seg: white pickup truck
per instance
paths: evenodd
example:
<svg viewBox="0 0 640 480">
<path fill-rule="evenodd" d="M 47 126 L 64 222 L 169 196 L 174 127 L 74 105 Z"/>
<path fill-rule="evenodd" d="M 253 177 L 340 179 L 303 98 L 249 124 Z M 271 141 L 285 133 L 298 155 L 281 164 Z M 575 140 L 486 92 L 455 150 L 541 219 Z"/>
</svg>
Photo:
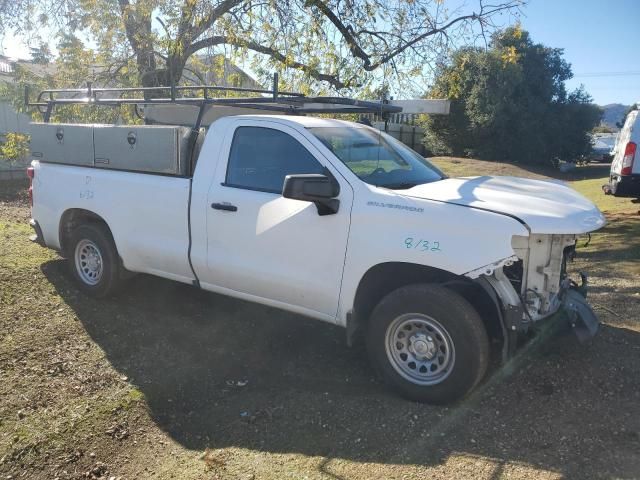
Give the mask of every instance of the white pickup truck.
<svg viewBox="0 0 640 480">
<path fill-rule="evenodd" d="M 490 354 L 490 337 L 499 340 L 505 356 L 514 350 L 517 336 L 565 306 L 574 325 L 594 333 L 598 321 L 565 272 L 566 261 L 574 252 L 577 236 L 604 226 L 604 215 L 589 201 L 563 183 L 508 177 L 447 178 L 431 163 L 392 137 L 359 123 L 302 116 L 278 115 L 242 115 L 220 118 L 209 126 L 191 175 L 150 173 L 98 166 L 98 156 L 85 166 L 46 161 L 47 152 L 35 152 L 30 171 L 34 240 L 66 256 L 79 287 L 90 295 L 103 296 L 113 293 L 129 272 L 147 273 L 212 291 L 284 309 L 346 328 L 349 342 L 361 331 L 376 371 L 399 393 L 418 402 L 445 403 L 459 399 L 475 387 L 486 373 Z M 127 137 L 132 146 L 143 127 L 112 127 L 131 130 Z"/>
</svg>

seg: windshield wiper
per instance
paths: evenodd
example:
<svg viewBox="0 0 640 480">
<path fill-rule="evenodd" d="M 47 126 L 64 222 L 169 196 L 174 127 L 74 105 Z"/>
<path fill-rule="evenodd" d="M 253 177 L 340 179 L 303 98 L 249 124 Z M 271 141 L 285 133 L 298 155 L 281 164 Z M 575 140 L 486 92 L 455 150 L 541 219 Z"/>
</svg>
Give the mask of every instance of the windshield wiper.
<svg viewBox="0 0 640 480">
<path fill-rule="evenodd" d="M 405 182 L 403 183 L 391 183 L 393 184 L 378 185 L 381 187 L 394 190 L 399 189 L 408 189 L 416 186 L 421 184 L 422 183 Z"/>
<path fill-rule="evenodd" d="M 432 183 L 442 180 L 448 177 L 444 177 L 436 179 L 420 182 L 404 182 L 392 183 L 381 185 L 376 185 L 379 187 L 393 190 L 406 189 L 412 188 L 416 186 L 425 184 Z"/>
</svg>

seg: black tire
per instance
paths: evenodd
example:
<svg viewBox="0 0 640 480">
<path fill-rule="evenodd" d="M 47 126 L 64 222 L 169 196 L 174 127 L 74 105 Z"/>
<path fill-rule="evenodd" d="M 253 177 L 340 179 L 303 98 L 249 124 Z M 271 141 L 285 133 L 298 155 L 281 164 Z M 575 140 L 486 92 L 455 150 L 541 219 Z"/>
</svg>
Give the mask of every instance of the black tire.
<svg viewBox="0 0 640 480">
<path fill-rule="evenodd" d="M 67 259 L 70 270 L 80 289 L 89 295 L 95 297 L 105 297 L 114 293 L 121 283 L 121 270 L 119 256 L 110 232 L 106 226 L 98 223 L 83 224 L 72 231 L 67 252 Z M 83 273 L 83 263 L 86 259 L 78 256 L 83 246 L 90 249 L 90 253 L 98 252 L 100 268 L 100 276 L 91 280 L 86 268 Z"/>
<path fill-rule="evenodd" d="M 490 354 L 487 332 L 478 313 L 462 296 L 437 284 L 416 284 L 400 288 L 387 295 L 375 308 L 370 318 L 366 334 L 367 351 L 377 372 L 385 382 L 404 397 L 413 401 L 437 404 L 447 404 L 463 398 L 478 384 L 486 373 Z M 416 357 L 418 348 L 432 356 L 430 361 L 424 355 Z M 401 342 L 412 346 L 399 349 Z M 404 368 L 400 352 L 405 352 Z M 407 378 L 410 374 L 420 378 Z M 398 369 L 406 371 L 401 374 Z M 398 349 L 394 354 L 393 347 Z"/>
</svg>

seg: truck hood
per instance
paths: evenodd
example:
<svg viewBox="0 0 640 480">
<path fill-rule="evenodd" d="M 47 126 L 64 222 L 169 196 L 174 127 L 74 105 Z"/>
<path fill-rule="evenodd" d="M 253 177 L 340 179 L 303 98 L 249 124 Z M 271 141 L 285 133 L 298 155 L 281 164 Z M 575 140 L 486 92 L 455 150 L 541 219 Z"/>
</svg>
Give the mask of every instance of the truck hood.
<svg viewBox="0 0 640 480">
<path fill-rule="evenodd" d="M 607 224 L 604 216 L 593 203 L 564 183 L 504 176 L 500 177 L 481 176 L 477 177 L 451 178 L 431 183 L 416 186 L 406 190 L 398 190 L 397 193 L 410 197 L 439 201 L 491 211 L 515 217 L 525 223 L 533 234 L 580 234 L 598 229 Z"/>
</svg>

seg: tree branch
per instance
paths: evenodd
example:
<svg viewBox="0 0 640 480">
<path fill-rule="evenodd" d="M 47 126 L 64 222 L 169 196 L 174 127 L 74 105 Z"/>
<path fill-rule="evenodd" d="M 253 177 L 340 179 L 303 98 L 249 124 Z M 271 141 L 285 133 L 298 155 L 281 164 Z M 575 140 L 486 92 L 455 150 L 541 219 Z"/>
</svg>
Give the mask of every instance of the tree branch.
<svg viewBox="0 0 640 480">
<path fill-rule="evenodd" d="M 288 60 L 286 56 L 280 52 L 270 47 L 262 45 L 254 41 L 245 41 L 234 39 L 224 36 L 212 36 L 193 43 L 189 48 L 188 53 L 190 55 L 202 49 L 224 44 L 231 45 L 242 48 L 246 48 L 253 51 L 267 55 L 288 67 L 302 71 L 311 77 L 319 81 L 323 81 L 328 83 L 338 90 L 345 88 L 358 86 L 349 82 L 342 82 L 337 74 L 335 75 L 323 73 L 316 69 L 300 62 Z"/>
<path fill-rule="evenodd" d="M 222 16 L 227 13 L 235 7 L 243 3 L 245 0 L 224 0 L 215 7 L 199 22 L 197 22 L 189 33 L 192 40 L 196 39 L 212 26 L 215 21 Z"/>
<path fill-rule="evenodd" d="M 132 21 L 132 15 L 131 8 L 130 4 L 128 0 L 118 0 L 119 5 L 125 28 L 125 32 L 133 50 L 137 52 L 139 44 L 135 35 L 136 33 L 136 27 L 135 22 Z"/>
<path fill-rule="evenodd" d="M 368 66 L 363 67 L 368 71 L 371 71 L 386 63 L 417 43 L 431 36 L 441 33 L 445 33 L 447 29 L 456 24 L 468 20 L 477 20 L 479 17 L 476 13 L 471 14 L 458 17 L 452 20 L 443 26 L 438 28 L 433 29 L 422 34 L 405 43 L 402 46 L 395 49 L 383 56 L 376 62 Z"/>
<path fill-rule="evenodd" d="M 457 17 L 440 27 L 433 28 L 417 36 L 410 40 L 406 41 L 400 46 L 383 55 L 380 59 L 372 63 L 371 59 L 371 55 L 367 54 L 359 44 L 358 39 L 359 34 L 364 33 L 374 36 L 384 41 L 381 36 L 384 34 L 391 35 L 391 32 L 378 32 L 367 30 L 360 30 L 358 33 L 354 32 L 351 26 L 346 26 L 328 6 L 319 0 L 307 0 L 307 5 L 314 6 L 336 27 L 344 39 L 348 46 L 350 51 L 356 58 L 360 58 L 363 62 L 363 69 L 366 71 L 372 71 L 395 58 L 409 48 L 429 37 L 441 33 L 446 35 L 446 30 L 458 23 L 470 20 L 474 20 L 478 21 L 482 24 L 485 17 L 488 17 L 500 11 L 512 8 L 514 4 L 513 0 L 499 5 L 488 5 L 492 10 L 485 11 L 486 6 L 481 3 L 480 14 L 474 13 Z M 393 35 L 400 39 L 403 38 L 398 35 Z"/>
<path fill-rule="evenodd" d="M 353 34 L 353 30 L 350 26 L 346 26 L 328 6 L 319 0 L 308 0 L 306 5 L 314 6 L 336 27 L 346 41 L 350 51 L 356 57 L 361 59 L 364 63 L 364 68 L 367 69 L 371 62 L 370 57 L 360 46 L 356 38 Z"/>
</svg>

